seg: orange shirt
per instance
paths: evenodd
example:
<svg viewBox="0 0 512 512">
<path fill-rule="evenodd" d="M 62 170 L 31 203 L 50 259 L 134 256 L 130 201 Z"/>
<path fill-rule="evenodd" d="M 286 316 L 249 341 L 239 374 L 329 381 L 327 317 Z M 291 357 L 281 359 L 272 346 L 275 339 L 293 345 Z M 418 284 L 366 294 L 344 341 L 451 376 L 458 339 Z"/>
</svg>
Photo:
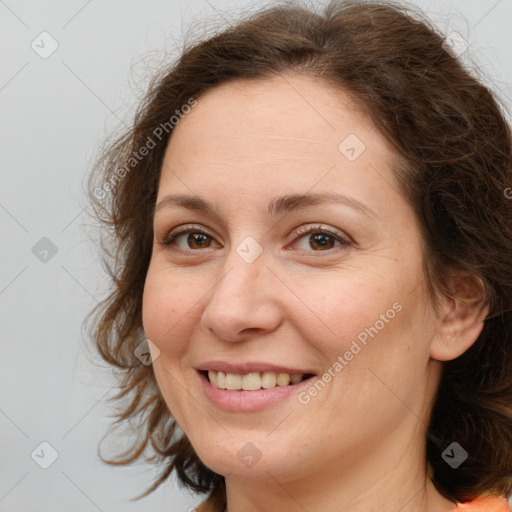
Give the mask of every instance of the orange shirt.
<svg viewBox="0 0 512 512">
<path fill-rule="evenodd" d="M 503 497 L 488 497 L 474 500 L 470 502 L 460 503 L 457 506 L 452 512 L 511 512 L 511 510 L 507 500 Z"/>
<path fill-rule="evenodd" d="M 510 507 L 509 507 L 507 499 L 503 497 L 488 497 L 474 500 L 470 502 L 460 503 L 457 506 L 452 512 L 512 512 Z M 200 512 L 206 512 L 211 510 L 207 502 L 204 502 L 194 510 Z"/>
</svg>

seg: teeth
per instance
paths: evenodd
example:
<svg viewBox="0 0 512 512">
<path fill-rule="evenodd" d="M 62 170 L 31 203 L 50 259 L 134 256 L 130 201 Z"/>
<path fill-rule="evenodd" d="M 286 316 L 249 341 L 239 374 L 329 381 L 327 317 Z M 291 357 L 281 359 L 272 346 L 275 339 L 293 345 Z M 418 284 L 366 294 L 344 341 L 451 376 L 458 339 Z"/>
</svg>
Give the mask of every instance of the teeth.
<svg viewBox="0 0 512 512">
<path fill-rule="evenodd" d="M 280 373 L 277 376 L 277 385 L 280 386 L 287 386 L 290 382 L 290 374 Z"/>
<path fill-rule="evenodd" d="M 292 385 L 295 384 L 296 384 L 302 380 L 303 376 L 302 374 L 293 374 L 291 375 L 290 376 L 290 381 Z"/>
<path fill-rule="evenodd" d="M 276 384 L 277 377 L 275 372 L 263 372 L 263 373 L 261 377 L 261 387 L 266 389 L 271 388 L 275 388 Z"/>
<path fill-rule="evenodd" d="M 242 389 L 242 376 L 237 374 L 226 373 L 226 377 L 225 382 L 226 389 L 231 390 L 238 390 Z"/>
<path fill-rule="evenodd" d="M 242 375 L 238 374 L 218 372 L 209 369 L 208 374 L 209 381 L 212 385 L 221 389 L 234 390 L 244 390 L 248 391 L 273 388 L 277 386 L 286 386 L 300 383 L 305 374 L 296 374 L 278 373 L 269 371 L 261 372 L 255 372 Z"/>
<path fill-rule="evenodd" d="M 261 388 L 261 379 L 259 373 L 250 373 L 243 376 L 241 380 L 241 388 L 244 390 L 256 390 Z"/>
<path fill-rule="evenodd" d="M 217 375 L 216 382 L 217 383 L 213 384 L 222 389 L 226 389 L 226 375 L 222 372 L 217 372 Z M 216 372 L 212 372 L 212 373 L 216 373 Z"/>
</svg>

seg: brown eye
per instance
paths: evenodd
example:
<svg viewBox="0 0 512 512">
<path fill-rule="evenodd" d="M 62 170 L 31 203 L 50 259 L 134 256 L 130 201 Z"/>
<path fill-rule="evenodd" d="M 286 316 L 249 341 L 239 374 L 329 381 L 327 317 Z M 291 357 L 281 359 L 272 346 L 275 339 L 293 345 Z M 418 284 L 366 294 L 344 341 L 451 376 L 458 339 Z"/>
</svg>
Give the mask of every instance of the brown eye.
<svg viewBox="0 0 512 512">
<path fill-rule="evenodd" d="M 206 233 L 197 229 L 187 228 L 189 229 L 184 228 L 174 232 L 171 232 L 162 244 L 163 245 L 170 248 L 174 248 L 178 250 L 185 251 L 196 250 L 210 248 L 212 245 L 213 237 Z"/>
<path fill-rule="evenodd" d="M 209 247 L 211 240 L 209 236 L 202 233 L 189 233 L 186 239 L 186 243 L 188 244 L 189 248 L 193 248 L 193 249 Z"/>
<path fill-rule="evenodd" d="M 333 248 L 336 241 L 333 236 L 323 233 L 320 233 L 309 236 L 309 244 L 312 249 L 317 248 L 320 250 L 324 250 Z"/>
<path fill-rule="evenodd" d="M 341 246 L 349 246 L 351 242 L 340 234 L 318 226 L 310 226 L 296 231 L 295 234 L 299 236 L 298 241 L 294 243 L 300 250 L 312 252 L 317 252 L 326 251 Z"/>
</svg>

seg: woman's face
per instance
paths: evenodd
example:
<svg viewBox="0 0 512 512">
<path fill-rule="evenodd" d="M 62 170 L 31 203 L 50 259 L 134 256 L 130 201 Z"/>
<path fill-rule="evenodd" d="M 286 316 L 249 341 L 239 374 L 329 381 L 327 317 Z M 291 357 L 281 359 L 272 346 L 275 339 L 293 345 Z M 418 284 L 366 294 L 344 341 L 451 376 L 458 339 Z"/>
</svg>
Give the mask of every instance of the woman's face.
<svg viewBox="0 0 512 512">
<path fill-rule="evenodd" d="M 412 209 L 403 196 L 391 169 L 395 155 L 389 145 L 358 108 L 336 89 L 310 78 L 292 76 L 259 82 L 241 81 L 225 84 L 205 94 L 175 128 L 167 148 L 159 186 L 154 224 L 154 245 L 144 291 L 143 320 L 146 336 L 153 344 L 155 377 L 170 411 L 204 463 L 215 472 L 235 478 L 275 478 L 282 483 L 307 477 L 309 482 L 328 472 L 357 474 L 358 469 L 380 471 L 375 461 L 403 460 L 404 455 L 422 460 L 428 411 L 440 376 L 440 363 L 429 356 L 438 324 L 429 301 L 422 266 L 422 238 Z M 219 389 L 206 379 L 205 369 L 223 386 L 236 389 Z M 289 374 L 295 383 L 302 375 L 314 377 L 286 386 Z"/>
</svg>

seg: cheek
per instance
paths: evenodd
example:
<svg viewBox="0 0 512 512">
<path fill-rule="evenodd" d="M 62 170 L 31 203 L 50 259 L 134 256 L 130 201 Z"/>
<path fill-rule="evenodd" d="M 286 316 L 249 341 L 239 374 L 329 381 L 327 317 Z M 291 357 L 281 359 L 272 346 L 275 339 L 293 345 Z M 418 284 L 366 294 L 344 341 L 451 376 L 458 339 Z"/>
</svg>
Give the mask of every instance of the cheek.
<svg viewBox="0 0 512 512">
<path fill-rule="evenodd" d="M 142 310 L 143 325 L 145 334 L 161 351 L 161 355 L 180 354 L 185 350 L 189 333 L 195 321 L 194 316 L 194 306 L 202 294 L 194 294 L 191 288 L 184 280 L 172 279 L 164 273 L 158 272 L 150 267 L 147 276 L 144 288 Z"/>
<path fill-rule="evenodd" d="M 184 430 L 189 430 L 186 411 L 191 407 L 182 391 L 186 386 L 181 366 L 184 357 L 188 349 L 188 344 L 193 326 L 196 321 L 193 317 L 193 308 L 199 297 L 191 297 L 191 287 L 183 280 L 170 277 L 167 272 L 159 270 L 154 265 L 149 268 L 143 292 L 142 314 L 143 326 L 146 337 L 159 349 L 159 355 L 153 363 L 153 369 L 157 383 L 166 404 L 173 417 Z"/>
<path fill-rule="evenodd" d="M 335 398 L 336 405 L 333 410 L 338 412 L 350 407 L 363 413 L 370 403 L 376 408 L 383 406 L 382 414 L 386 414 L 386 408 L 396 400 L 392 392 L 387 391 L 381 379 L 396 393 L 408 388 L 412 393 L 428 361 L 428 349 L 431 332 L 427 302 L 420 286 L 413 294 L 403 274 L 399 280 L 396 273 L 380 268 L 381 272 L 356 272 L 355 268 L 348 274 L 324 277 L 308 283 L 304 281 L 295 290 L 304 304 L 296 309 L 292 321 L 312 348 L 320 355 L 325 367 L 323 376 L 328 379 L 330 392 L 325 394 L 319 401 Z M 353 396 L 359 397 L 354 404 Z"/>
<path fill-rule="evenodd" d="M 370 272 L 356 272 L 354 268 L 351 272 L 323 276 L 296 282 L 295 290 L 297 307 L 292 321 L 296 326 L 300 325 L 306 339 L 320 347 L 332 360 L 350 348 L 352 341 L 357 340 L 362 344 L 375 333 L 375 329 L 380 332 L 389 331 L 392 323 L 398 323 L 400 314 L 396 309 L 404 309 L 396 302 L 400 294 L 398 289 Z"/>
</svg>

